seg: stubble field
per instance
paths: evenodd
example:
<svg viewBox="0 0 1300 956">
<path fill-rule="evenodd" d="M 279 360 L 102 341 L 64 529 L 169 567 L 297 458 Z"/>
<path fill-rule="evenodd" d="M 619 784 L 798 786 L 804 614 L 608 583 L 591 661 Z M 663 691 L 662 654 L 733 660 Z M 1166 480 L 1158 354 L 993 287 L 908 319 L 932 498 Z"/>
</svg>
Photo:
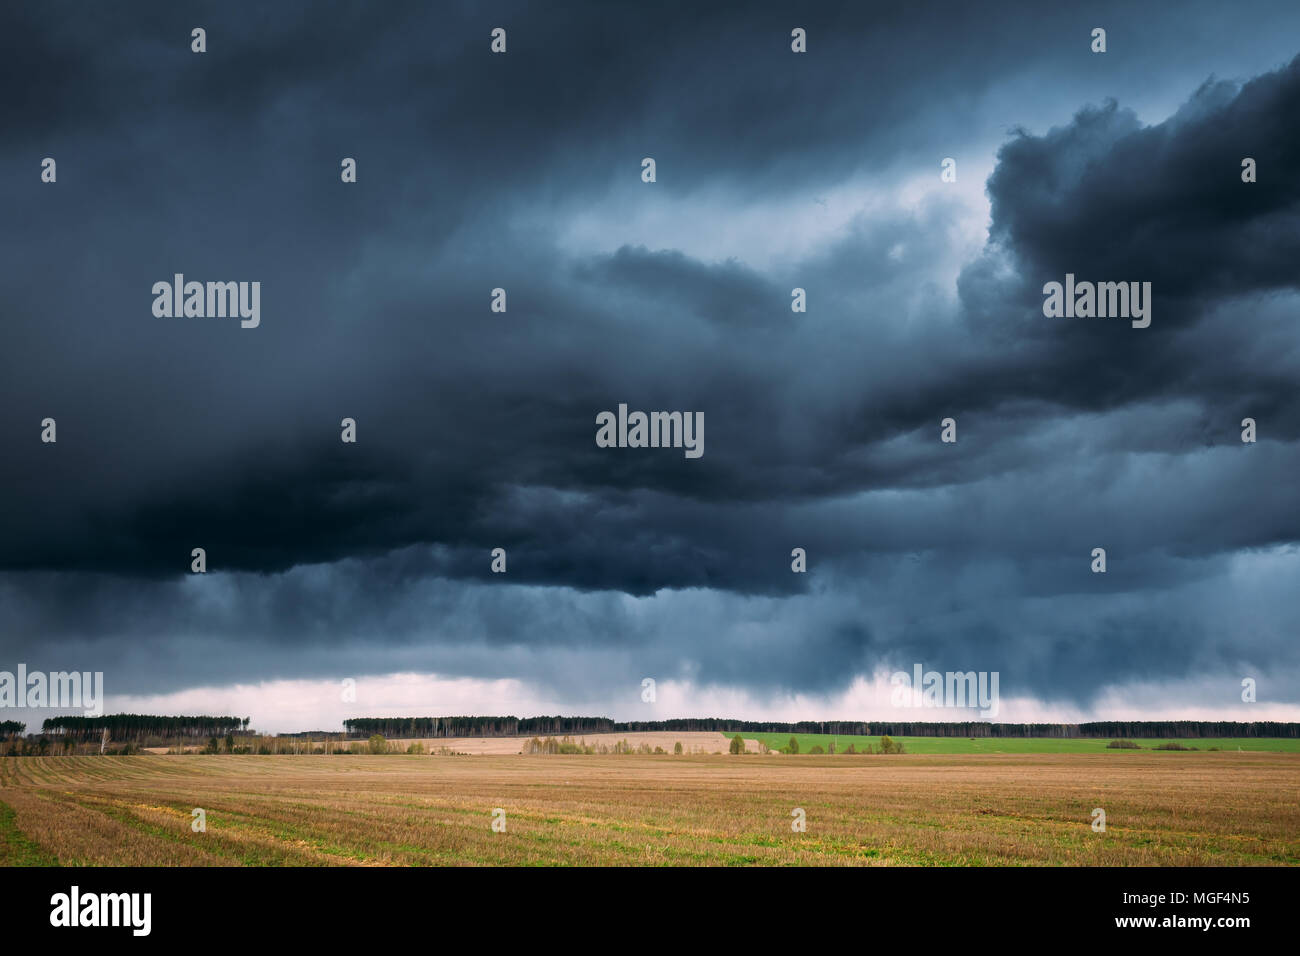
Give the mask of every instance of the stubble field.
<svg viewBox="0 0 1300 956">
<path fill-rule="evenodd" d="M 1227 753 L 827 756 L 194 756 L 6 758 L 0 761 L 0 864 L 6 865 L 1072 865 L 1294 865 L 1300 862 L 1300 754 Z M 1106 832 L 1092 830 L 1092 810 L 1105 809 Z M 206 832 L 192 831 L 193 809 L 205 810 Z M 806 833 L 791 830 L 796 807 L 806 814 Z M 492 830 L 493 810 L 504 810 L 505 833 Z"/>
</svg>

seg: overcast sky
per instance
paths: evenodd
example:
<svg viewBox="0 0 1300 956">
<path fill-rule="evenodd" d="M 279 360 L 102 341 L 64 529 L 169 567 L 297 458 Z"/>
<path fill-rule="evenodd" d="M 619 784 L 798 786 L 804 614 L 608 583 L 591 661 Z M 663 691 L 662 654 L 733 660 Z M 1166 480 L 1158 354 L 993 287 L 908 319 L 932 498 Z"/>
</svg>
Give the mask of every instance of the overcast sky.
<svg viewBox="0 0 1300 956">
<path fill-rule="evenodd" d="M 998 671 L 1004 720 L 1176 717 L 1300 720 L 1300 404 L 1300 59 L 1300 7 L 1292 2 L 1089 3 L 1086 13 L 1028 4 L 449 4 L 101 5 L 15 2 L 0 12 L 0 502 L 0 669 L 103 671 L 109 710 L 236 712 L 264 730 L 336 728 L 344 716 L 563 712 L 641 719 L 702 715 L 781 719 L 965 719 L 965 712 L 891 707 L 887 677 L 893 670 Z M 1042 285 L 1065 278 L 1153 283 L 1150 328 L 1119 319 L 1045 318 Z M 705 452 L 596 447 L 596 414 L 618 408 L 703 412 Z M 188 280 L 261 282 L 261 322 L 154 316 L 152 286 L 179 273 Z M 193 548 L 207 549 L 208 573 L 190 573 Z M 507 29 L 507 53 L 490 52 L 492 28 Z M 340 182 L 342 158 L 357 159 L 357 183 Z M 207 53 L 191 53 L 191 28 L 206 29 Z M 339 440 L 343 417 L 357 420 L 357 443 Z M 491 549 L 506 549 L 507 573 L 491 573 Z M 957 420 L 957 443 L 939 441 L 944 417 Z M 1107 29 L 1107 52 L 1090 51 L 1092 28 Z M 1257 160 L 1258 182 L 1241 182 L 1242 158 Z M 1258 442 L 1241 442 L 1242 418 L 1257 420 Z M 791 52 L 792 28 L 807 30 L 807 53 Z M 807 549 L 808 572 L 791 572 L 794 547 Z M 806 289 L 807 312 L 791 312 L 792 288 Z M 57 443 L 40 441 L 44 418 L 57 420 Z M 41 182 L 43 158 L 57 160 L 57 182 Z M 940 181 L 943 158 L 956 159 L 957 182 Z M 1242 703 L 1242 679 L 1257 680 L 1257 702 Z M 496 287 L 507 289 L 507 312 L 489 310 Z M 345 678 L 359 682 L 356 702 L 339 699 Z M 644 677 L 658 681 L 658 701 L 642 701 Z M 642 182 L 642 158 L 656 159 L 656 182 Z"/>
</svg>

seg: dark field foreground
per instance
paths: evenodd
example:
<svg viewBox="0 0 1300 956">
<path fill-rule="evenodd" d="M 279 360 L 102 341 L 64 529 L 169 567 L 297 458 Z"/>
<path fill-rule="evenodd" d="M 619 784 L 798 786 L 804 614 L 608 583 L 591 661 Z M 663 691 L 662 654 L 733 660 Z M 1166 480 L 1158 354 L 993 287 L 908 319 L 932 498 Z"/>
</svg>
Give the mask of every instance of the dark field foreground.
<svg viewBox="0 0 1300 956">
<path fill-rule="evenodd" d="M 0 865 L 481 865 L 485 864 L 932 865 L 1292 865 L 1300 863 L 1300 754 L 1200 753 L 839 756 L 171 756 L 9 758 L 0 761 Z M 1106 832 L 1091 829 L 1093 808 L 1105 809 Z M 792 832 L 795 808 L 806 811 L 807 832 Z M 206 832 L 192 831 L 195 807 L 206 813 Z M 504 810 L 505 832 L 493 832 L 493 810 Z"/>
</svg>

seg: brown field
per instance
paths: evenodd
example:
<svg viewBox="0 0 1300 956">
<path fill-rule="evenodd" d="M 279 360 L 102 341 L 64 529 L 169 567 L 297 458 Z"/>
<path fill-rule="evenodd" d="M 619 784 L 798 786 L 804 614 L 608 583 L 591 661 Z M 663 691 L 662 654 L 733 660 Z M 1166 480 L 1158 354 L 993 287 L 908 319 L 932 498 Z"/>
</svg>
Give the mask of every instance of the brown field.
<svg viewBox="0 0 1300 956">
<path fill-rule="evenodd" d="M 728 753 L 731 737 L 719 732 L 676 732 L 658 731 L 647 732 L 576 734 L 566 739 L 598 748 L 610 748 L 623 741 L 633 748 L 647 745 L 652 749 L 657 746 L 671 754 L 675 743 L 681 743 L 685 753 Z M 395 738 L 388 741 L 388 745 L 401 751 L 413 743 L 421 745 L 429 753 L 448 750 L 458 754 L 477 755 L 503 755 L 520 754 L 531 736 L 504 737 Z M 144 748 L 145 752 L 160 755 L 170 753 L 174 748 L 161 746 Z M 760 753 L 760 745 L 756 739 L 745 739 L 747 751 Z M 202 743 L 185 746 L 187 753 L 199 753 L 203 748 Z M 302 741 L 305 747 L 323 747 L 323 740 Z M 333 743 L 334 748 L 346 750 L 351 741 Z M 564 735 L 543 735 L 564 740 Z"/>
<path fill-rule="evenodd" d="M 131 865 L 416 865 L 569 864 L 850 865 L 1294 865 L 1300 862 L 1300 755 L 1261 753 L 1180 754 L 809 756 L 179 756 L 3 758 L 0 762 L 0 864 Z M 1107 831 L 1095 834 L 1090 826 L 1092 808 L 1106 809 Z M 191 832 L 191 809 L 206 810 L 207 833 Z M 791 809 L 806 810 L 807 832 L 791 832 Z M 506 810 L 507 832 L 491 830 L 493 808 Z"/>
<path fill-rule="evenodd" d="M 572 741 L 597 748 L 604 747 L 610 748 L 624 741 L 633 749 L 641 746 L 660 747 L 671 754 L 675 743 L 681 743 L 685 753 L 727 754 L 731 737 L 719 732 L 675 732 L 657 731 L 646 732 L 579 734 L 568 737 Z M 431 752 L 444 748 L 457 753 L 476 755 L 495 755 L 520 754 L 531 736 L 485 738 L 481 737 L 402 739 L 391 741 L 392 745 L 403 749 L 412 743 L 419 743 Z M 747 751 L 758 753 L 760 748 L 757 740 L 746 739 Z M 565 735 L 544 735 L 563 740 Z"/>
</svg>

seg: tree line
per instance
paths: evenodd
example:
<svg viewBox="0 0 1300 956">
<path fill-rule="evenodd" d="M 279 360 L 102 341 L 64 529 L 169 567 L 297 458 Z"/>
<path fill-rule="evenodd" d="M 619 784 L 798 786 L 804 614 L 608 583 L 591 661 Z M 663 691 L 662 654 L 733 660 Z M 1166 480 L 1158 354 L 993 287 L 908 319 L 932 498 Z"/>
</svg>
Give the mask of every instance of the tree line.
<svg viewBox="0 0 1300 956">
<path fill-rule="evenodd" d="M 114 741 L 140 740 L 151 738 L 194 738 L 219 737 L 234 733 L 246 731 L 252 719 L 224 716 L 170 716 L 127 714 L 116 714 L 97 717 L 75 716 L 62 716 L 47 718 L 41 727 L 45 734 L 68 736 L 80 740 L 98 739 L 106 729 Z"/>
<path fill-rule="evenodd" d="M 601 717 L 576 717 L 544 716 L 521 719 L 513 716 L 451 716 L 446 717 L 398 718 L 354 718 L 343 721 L 348 735 L 368 736 L 378 734 L 388 738 L 423 737 L 491 737 L 520 736 L 568 735 L 578 733 L 614 733 L 618 727 L 612 719 Z"/>
<path fill-rule="evenodd" d="M 1222 737 L 1261 738 L 1300 738 L 1300 723 L 1215 721 L 1103 721 L 1079 723 L 1028 723 L 885 721 L 817 721 L 781 722 L 704 718 L 618 722 L 606 717 L 443 716 L 437 717 L 354 718 L 343 721 L 348 736 L 407 738 L 536 736 L 540 737 L 606 733 L 690 732 L 822 734 L 845 736 L 1020 738 L 1132 738 L 1187 739 Z M 81 740 L 98 740 L 106 729 L 112 741 L 222 737 L 235 733 L 247 733 L 251 719 L 225 716 L 175 716 L 116 714 L 97 717 L 61 716 L 45 719 L 41 733 Z M 21 734 L 26 725 L 17 721 L 0 721 L 0 737 Z"/>
<path fill-rule="evenodd" d="M 704 718 L 619 722 L 603 717 L 569 717 L 458 716 L 410 718 L 356 718 L 343 721 L 348 734 L 381 734 L 387 737 L 466 737 L 533 736 L 667 731 L 686 732 L 827 734 L 841 736 L 887 736 L 1006 738 L 1055 738 L 1124 737 L 1181 739 L 1220 737 L 1264 738 L 1300 738 L 1300 723 L 1215 721 L 1102 721 L 1079 723 L 1027 723 L 884 721 L 802 721 L 793 723 Z"/>
</svg>

